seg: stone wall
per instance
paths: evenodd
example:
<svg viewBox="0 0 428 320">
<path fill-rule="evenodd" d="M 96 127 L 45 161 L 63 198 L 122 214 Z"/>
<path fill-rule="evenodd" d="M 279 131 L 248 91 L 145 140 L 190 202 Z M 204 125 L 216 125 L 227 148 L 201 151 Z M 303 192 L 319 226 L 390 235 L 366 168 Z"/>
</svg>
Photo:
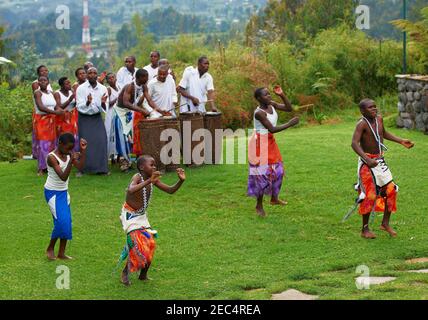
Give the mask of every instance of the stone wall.
<svg viewBox="0 0 428 320">
<path fill-rule="evenodd" d="M 399 116 L 397 119 L 397 126 L 401 128 L 416 129 L 428 133 L 428 76 L 406 75 L 398 75 L 396 76 L 398 84 L 399 98 L 398 106 Z"/>
</svg>

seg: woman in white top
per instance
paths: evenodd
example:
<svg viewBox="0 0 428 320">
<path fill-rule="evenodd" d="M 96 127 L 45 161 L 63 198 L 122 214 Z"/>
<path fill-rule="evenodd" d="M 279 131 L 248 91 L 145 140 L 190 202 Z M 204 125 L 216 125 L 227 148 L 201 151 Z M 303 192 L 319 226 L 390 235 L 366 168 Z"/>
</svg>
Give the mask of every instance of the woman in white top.
<svg viewBox="0 0 428 320">
<path fill-rule="evenodd" d="M 49 154 L 47 160 L 48 176 L 44 188 L 45 198 L 48 204 L 53 217 L 54 227 L 52 233 L 50 242 L 46 252 L 48 259 L 52 261 L 56 259 L 54 250 L 57 240 L 60 239 L 60 246 L 57 258 L 62 259 L 71 259 L 65 253 L 66 244 L 68 240 L 72 240 L 72 225 L 70 205 L 70 199 L 68 191 L 69 176 L 73 165 L 80 170 L 83 170 L 84 165 L 86 158 L 86 154 L 87 142 L 81 138 L 80 145 L 81 153 L 72 153 L 76 142 L 72 133 L 66 133 L 60 136 L 58 146 L 54 151 Z"/>
<path fill-rule="evenodd" d="M 33 123 L 32 144 L 32 155 L 34 159 L 37 159 L 37 145 L 35 137 L 35 130 L 34 126 L 35 116 L 36 110 L 37 108 L 35 100 L 33 95 L 33 110 L 32 119 Z M 43 76 L 49 79 L 49 72 L 46 66 L 42 65 L 37 68 L 37 77 Z M 34 92 L 40 89 L 40 88 L 38 80 L 37 78 L 32 84 L 32 92 L 34 96 Z M 49 83 L 47 87 L 48 91 L 53 91 L 51 86 Z"/>
<path fill-rule="evenodd" d="M 60 89 L 54 93 L 55 100 L 60 109 L 64 110 L 64 115 L 58 115 L 56 119 L 57 123 L 57 137 L 65 133 L 71 133 L 74 137 L 77 142 L 78 140 L 78 113 L 76 107 L 75 93 L 72 90 L 72 85 L 70 80 L 66 77 L 61 77 L 58 82 Z M 75 153 L 79 150 L 79 145 L 75 143 Z"/>
<path fill-rule="evenodd" d="M 255 110 L 254 117 L 254 124 L 255 130 L 254 134 L 250 139 L 248 156 L 250 165 L 248 183 L 248 196 L 257 198 L 256 213 L 265 218 L 266 214 L 263 207 L 263 195 L 271 195 L 271 205 L 286 205 L 286 202 L 279 200 L 279 195 L 281 188 L 284 175 L 284 168 L 280 151 L 273 134 L 285 130 L 298 124 L 299 118 L 294 118 L 286 124 L 277 126 L 278 117 L 277 110 L 288 112 L 293 110 L 291 104 L 280 87 L 276 86 L 274 91 L 282 100 L 284 104 L 279 104 L 273 101 L 271 96 L 267 88 L 260 88 L 255 91 L 255 97 L 261 105 Z"/>
<path fill-rule="evenodd" d="M 52 92 L 48 90 L 49 81 L 47 77 L 41 76 L 39 79 L 39 89 L 34 92 L 34 98 L 36 106 L 33 122 L 34 138 L 34 149 L 38 163 L 38 174 L 43 175 L 46 171 L 46 159 L 48 154 L 55 149 L 57 136 L 56 129 L 56 116 L 64 114 L 63 110 L 57 108 L 57 104 Z"/>
</svg>

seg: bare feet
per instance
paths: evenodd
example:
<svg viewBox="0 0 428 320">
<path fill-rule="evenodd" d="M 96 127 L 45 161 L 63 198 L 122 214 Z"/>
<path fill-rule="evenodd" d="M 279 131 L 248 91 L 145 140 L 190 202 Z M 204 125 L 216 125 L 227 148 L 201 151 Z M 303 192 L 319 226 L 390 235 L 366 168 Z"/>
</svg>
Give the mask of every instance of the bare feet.
<svg viewBox="0 0 428 320">
<path fill-rule="evenodd" d="M 259 215 L 261 217 L 266 217 L 266 214 L 263 208 L 260 208 L 256 207 L 256 211 L 257 215 Z"/>
<path fill-rule="evenodd" d="M 380 228 L 380 230 L 385 231 L 390 234 L 391 237 L 397 237 L 397 232 L 396 232 L 388 225 L 389 226 L 381 225 Z"/>
<path fill-rule="evenodd" d="M 130 286 L 131 284 L 129 280 L 128 273 L 124 271 L 122 271 L 121 279 L 121 283 L 125 285 L 126 286 Z"/>
<path fill-rule="evenodd" d="M 376 239 L 376 235 L 370 231 L 368 230 L 366 230 L 361 233 L 361 237 L 365 238 L 366 239 Z"/>
<path fill-rule="evenodd" d="M 142 281 L 147 281 L 151 280 L 147 275 L 147 271 L 143 270 L 140 273 L 139 277 L 138 279 Z"/>
<path fill-rule="evenodd" d="M 288 202 L 281 200 L 277 199 L 279 200 L 271 200 L 270 204 L 273 205 L 285 206 L 288 205 Z"/>
<path fill-rule="evenodd" d="M 73 258 L 69 256 L 65 255 L 58 255 L 57 258 L 61 260 L 73 260 Z"/>
<path fill-rule="evenodd" d="M 54 250 L 52 250 L 48 249 L 46 252 L 46 253 L 48 260 L 52 261 L 56 260 L 55 253 L 54 255 Z"/>
</svg>

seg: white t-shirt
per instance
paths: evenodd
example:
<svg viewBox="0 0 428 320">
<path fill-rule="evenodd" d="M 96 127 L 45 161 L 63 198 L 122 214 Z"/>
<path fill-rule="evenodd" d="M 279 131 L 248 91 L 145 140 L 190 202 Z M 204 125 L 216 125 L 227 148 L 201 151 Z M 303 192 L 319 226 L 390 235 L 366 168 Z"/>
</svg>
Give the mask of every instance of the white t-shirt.
<svg viewBox="0 0 428 320">
<path fill-rule="evenodd" d="M 150 96 L 159 108 L 164 111 L 168 111 L 174 114 L 174 104 L 178 102 L 178 99 L 177 95 L 176 86 L 174 79 L 169 75 L 164 82 L 159 81 L 157 77 L 151 80 L 148 84 L 148 92 Z"/>
<path fill-rule="evenodd" d="M 123 67 L 119 69 L 116 76 L 117 80 L 116 85 L 119 91 L 124 88 L 127 84 L 132 83 L 135 79 L 135 75 L 138 70 L 136 67 L 133 75 L 126 67 Z"/>
<path fill-rule="evenodd" d="M 157 77 L 158 75 L 158 69 L 160 68 L 156 67 L 158 68 L 153 68 L 151 64 L 146 66 L 145 65 L 144 69 L 147 70 L 147 71 L 149 75 L 148 79 L 149 81 Z"/>
<path fill-rule="evenodd" d="M 202 112 L 206 112 L 205 106 L 207 99 L 208 101 L 207 94 L 209 90 L 214 90 L 214 85 L 212 76 L 207 72 L 201 78 L 198 69 L 191 66 L 185 69 L 182 79 L 179 84 L 179 86 L 187 91 L 191 95 L 199 99 L 200 103 L 197 107 L 193 105 L 193 103 L 189 98 L 182 97 L 182 105 L 180 109 L 181 112 L 195 112 L 197 111 Z"/>
</svg>

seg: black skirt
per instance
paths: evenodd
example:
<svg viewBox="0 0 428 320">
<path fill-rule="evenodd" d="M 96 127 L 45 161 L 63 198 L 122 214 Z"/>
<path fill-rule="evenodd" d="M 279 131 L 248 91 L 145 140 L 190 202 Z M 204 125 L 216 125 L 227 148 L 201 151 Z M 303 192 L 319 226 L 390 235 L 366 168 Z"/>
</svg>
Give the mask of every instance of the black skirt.
<svg viewBox="0 0 428 320">
<path fill-rule="evenodd" d="M 86 155 L 86 161 L 83 173 L 97 173 L 99 174 L 108 173 L 108 164 L 107 135 L 104 123 L 100 113 L 93 115 L 86 115 L 79 112 L 78 123 L 79 137 L 85 139 L 88 143 Z"/>
</svg>

